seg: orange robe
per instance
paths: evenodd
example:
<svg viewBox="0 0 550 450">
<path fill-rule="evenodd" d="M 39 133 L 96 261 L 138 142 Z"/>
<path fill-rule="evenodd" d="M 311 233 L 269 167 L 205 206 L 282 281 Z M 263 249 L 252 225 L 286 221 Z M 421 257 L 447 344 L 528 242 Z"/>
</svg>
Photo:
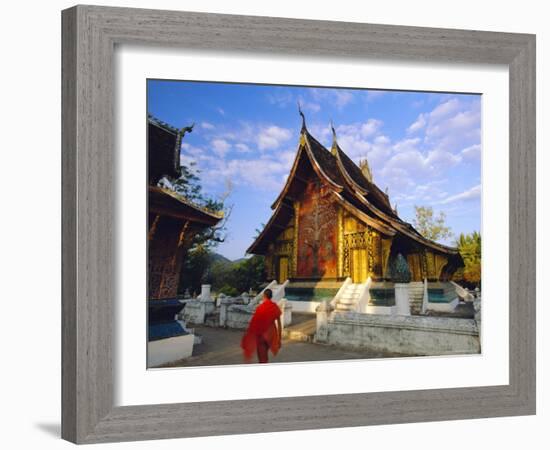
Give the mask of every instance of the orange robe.
<svg viewBox="0 0 550 450">
<path fill-rule="evenodd" d="M 256 309 L 245 334 L 242 339 L 241 344 L 245 360 L 250 360 L 252 356 L 257 349 L 257 341 L 259 335 L 268 343 L 270 351 L 275 355 L 278 353 L 280 346 L 278 331 L 275 323 L 277 318 L 281 316 L 281 311 L 277 304 L 266 298 Z"/>
</svg>

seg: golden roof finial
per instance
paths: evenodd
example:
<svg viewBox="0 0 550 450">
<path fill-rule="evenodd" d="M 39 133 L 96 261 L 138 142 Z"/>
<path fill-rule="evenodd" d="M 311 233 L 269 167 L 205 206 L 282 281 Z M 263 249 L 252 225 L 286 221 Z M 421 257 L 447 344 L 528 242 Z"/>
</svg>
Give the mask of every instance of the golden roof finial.
<svg viewBox="0 0 550 450">
<path fill-rule="evenodd" d="M 336 133 L 333 123 L 332 119 L 331 118 L 330 124 L 332 132 L 333 140 L 332 142 L 331 153 L 336 156 L 338 147 Z"/>
<path fill-rule="evenodd" d="M 359 161 L 359 166 L 361 170 L 362 173 L 367 180 L 372 183 L 373 181 L 372 171 L 371 170 L 367 159 L 366 158 Z"/>
</svg>

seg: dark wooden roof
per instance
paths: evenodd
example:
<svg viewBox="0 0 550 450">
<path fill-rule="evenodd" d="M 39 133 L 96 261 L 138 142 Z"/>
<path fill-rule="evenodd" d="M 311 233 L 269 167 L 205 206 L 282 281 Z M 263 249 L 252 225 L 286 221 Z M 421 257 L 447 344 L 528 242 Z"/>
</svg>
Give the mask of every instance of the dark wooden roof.
<svg viewBox="0 0 550 450">
<path fill-rule="evenodd" d="M 161 178 L 165 176 L 173 178 L 177 178 L 181 176 L 180 154 L 181 136 L 180 131 L 150 116 L 148 116 L 148 181 L 150 185 L 156 185 Z"/>
<path fill-rule="evenodd" d="M 340 186 L 344 186 L 344 180 L 340 171 L 337 165 L 337 162 L 333 155 L 321 144 L 312 136 L 308 133 L 307 129 L 303 132 L 306 139 L 306 145 L 308 145 L 315 160 L 328 177 L 336 184 Z"/>
<path fill-rule="evenodd" d="M 168 216 L 183 220 L 187 220 L 205 227 L 216 225 L 223 217 L 223 213 L 210 211 L 193 203 L 181 196 L 167 189 L 157 186 L 148 186 L 148 208 L 151 213 Z"/>
<path fill-rule="evenodd" d="M 351 178 L 353 184 L 354 183 L 364 190 L 367 197 L 372 204 L 385 213 L 393 217 L 397 217 L 389 202 L 388 197 L 373 183 L 368 180 L 363 174 L 360 168 L 343 152 L 339 146 L 336 146 L 337 150 L 336 158 L 341 165 L 341 170 Z"/>
<path fill-rule="evenodd" d="M 388 196 L 364 176 L 361 170 L 345 153 L 335 142 L 336 151 L 332 153 L 310 135 L 304 123 L 300 137 L 300 144 L 290 173 L 283 189 L 272 206 L 274 213 L 262 231 L 249 248 L 246 253 L 264 254 L 269 244 L 288 223 L 292 215 L 292 209 L 284 199 L 292 199 L 299 187 L 300 176 L 297 174 L 300 167 L 304 167 L 303 158 L 309 159 L 309 165 L 332 189 L 338 202 L 349 210 L 353 210 L 369 223 L 378 222 L 376 228 L 388 235 L 401 234 L 436 251 L 447 254 L 454 255 L 458 254 L 458 250 L 426 239 L 410 224 L 400 219 L 390 204 Z"/>
</svg>

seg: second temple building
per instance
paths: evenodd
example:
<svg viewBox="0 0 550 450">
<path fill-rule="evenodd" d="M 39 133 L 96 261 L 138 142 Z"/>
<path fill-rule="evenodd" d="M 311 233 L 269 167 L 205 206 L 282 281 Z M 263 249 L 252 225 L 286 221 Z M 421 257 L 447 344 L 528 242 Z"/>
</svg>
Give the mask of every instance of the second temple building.
<svg viewBox="0 0 550 450">
<path fill-rule="evenodd" d="M 445 301 L 448 282 L 457 269 L 464 265 L 458 250 L 426 239 L 410 224 L 401 219 L 391 205 L 387 194 L 374 185 L 371 171 L 366 159 L 357 166 L 339 146 L 333 128 L 333 144 L 329 151 L 308 132 L 303 120 L 297 153 L 285 185 L 272 205 L 273 213 L 267 224 L 246 252 L 265 256 L 267 279 L 287 284 L 287 298 L 292 299 L 293 293 L 301 300 L 309 296 L 311 300 L 318 300 L 325 296 L 331 297 L 348 277 L 353 284 L 363 284 L 370 280 L 372 301 L 383 305 L 395 277 L 393 269 L 398 258 L 406 259 L 412 283 L 428 281 L 432 300 Z"/>
</svg>

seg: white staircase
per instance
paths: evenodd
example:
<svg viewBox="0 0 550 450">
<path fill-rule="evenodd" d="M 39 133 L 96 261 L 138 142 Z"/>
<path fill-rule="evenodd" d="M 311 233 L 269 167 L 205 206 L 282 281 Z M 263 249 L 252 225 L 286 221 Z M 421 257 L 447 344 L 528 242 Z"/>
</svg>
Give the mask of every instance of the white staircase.
<svg viewBox="0 0 550 450">
<path fill-rule="evenodd" d="M 284 283 L 280 284 L 275 280 L 271 281 L 255 298 L 251 300 L 250 304 L 251 306 L 259 304 L 263 297 L 263 292 L 264 294 L 265 289 L 271 289 L 272 293 L 272 301 L 277 302 L 284 298 L 285 294 L 285 288 L 288 284 L 290 280 L 286 280 Z"/>
<path fill-rule="evenodd" d="M 420 281 L 416 282 L 410 282 L 409 287 L 409 301 L 410 305 L 411 313 L 415 315 L 421 314 L 422 310 L 423 301 L 424 293 L 424 282 Z"/>
<path fill-rule="evenodd" d="M 366 283 L 349 283 L 343 287 L 341 294 L 337 300 L 334 308 L 338 311 L 359 311 L 359 304 L 362 295 L 365 289 Z"/>
</svg>

